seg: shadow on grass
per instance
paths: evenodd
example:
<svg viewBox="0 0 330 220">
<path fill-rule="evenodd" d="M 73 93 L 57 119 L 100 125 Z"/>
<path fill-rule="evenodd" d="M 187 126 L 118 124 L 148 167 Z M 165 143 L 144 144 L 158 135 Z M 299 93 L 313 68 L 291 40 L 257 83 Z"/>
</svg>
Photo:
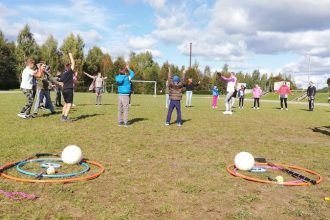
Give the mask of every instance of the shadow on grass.
<svg viewBox="0 0 330 220">
<path fill-rule="evenodd" d="M 79 104 L 79 106 L 97 106 L 99 105 L 93 104 Z M 101 106 L 111 106 L 115 104 L 113 104 L 101 104 Z"/>
<path fill-rule="evenodd" d="M 49 117 L 49 116 L 62 114 L 62 112 L 58 111 L 59 112 L 51 113 L 43 114 L 42 117 Z"/>
<path fill-rule="evenodd" d="M 191 121 L 191 119 L 183 119 L 182 122 L 182 124 L 184 124 L 189 121 Z"/>
<path fill-rule="evenodd" d="M 88 118 L 93 117 L 100 115 L 104 115 L 102 114 L 93 114 L 89 115 L 82 115 L 72 119 L 72 121 L 76 121 Z"/>
<path fill-rule="evenodd" d="M 306 109 L 299 109 L 302 111 L 306 111 L 310 112 L 312 110 Z"/>
<path fill-rule="evenodd" d="M 129 119 L 129 124 L 133 124 L 138 122 L 148 120 L 147 118 L 135 118 L 130 120 Z"/>
<path fill-rule="evenodd" d="M 330 129 L 330 126 L 325 126 L 321 127 L 317 127 L 313 128 L 310 129 L 314 132 L 317 132 L 325 135 L 330 136 L 330 131 L 328 130 L 324 130 L 326 129 Z"/>
</svg>

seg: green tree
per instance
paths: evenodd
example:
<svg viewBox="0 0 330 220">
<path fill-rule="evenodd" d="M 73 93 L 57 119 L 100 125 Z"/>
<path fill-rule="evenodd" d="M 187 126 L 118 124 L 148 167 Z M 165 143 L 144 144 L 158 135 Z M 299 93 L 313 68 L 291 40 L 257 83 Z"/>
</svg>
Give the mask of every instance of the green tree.
<svg viewBox="0 0 330 220">
<path fill-rule="evenodd" d="M 58 50 L 58 43 L 56 39 L 51 35 L 50 35 L 45 42 L 41 47 L 41 59 L 45 61 L 50 67 L 53 74 L 54 74 L 58 71 L 62 71 L 63 69 L 63 65 L 61 64 L 60 57 L 57 52 Z"/>
<path fill-rule="evenodd" d="M 70 51 L 71 52 L 75 61 L 75 69 L 78 73 L 78 80 L 77 85 L 81 84 L 83 81 L 82 73 L 83 69 L 84 59 L 84 55 L 83 50 L 85 45 L 82 39 L 79 35 L 76 38 L 71 32 L 68 37 L 64 40 L 61 47 L 60 48 L 63 53 L 63 55 L 60 62 L 64 64 L 69 62 L 70 60 L 68 55 Z"/>
<path fill-rule="evenodd" d="M 9 89 L 16 88 L 19 86 L 19 82 L 16 73 L 16 69 L 15 48 L 15 44 L 12 42 L 8 42 L 6 41 L 3 34 L 0 30 L 0 90 L 4 90 Z"/>
<path fill-rule="evenodd" d="M 26 24 L 22 31 L 18 34 L 17 39 L 17 46 L 15 51 L 16 55 L 17 63 L 17 75 L 20 80 L 21 74 L 21 73 L 25 67 L 25 63 L 26 59 L 30 58 L 34 58 L 37 61 L 39 61 L 39 56 L 40 54 L 38 46 L 30 30 L 30 27 Z"/>
<path fill-rule="evenodd" d="M 103 54 L 102 50 L 98 47 L 94 46 L 93 48 L 89 50 L 85 61 L 83 67 L 83 71 L 84 71 L 92 75 L 96 75 L 99 72 L 101 72 L 101 68 L 102 64 Z M 89 85 L 91 82 L 93 80 L 83 74 L 84 85 Z"/>
<path fill-rule="evenodd" d="M 106 85 L 107 91 L 111 91 L 111 85 L 113 84 L 114 80 L 114 75 L 113 68 L 114 65 L 112 61 L 111 56 L 107 53 L 103 55 L 101 63 L 101 72 L 103 75 L 104 76 L 108 77 L 106 81 Z"/>
</svg>

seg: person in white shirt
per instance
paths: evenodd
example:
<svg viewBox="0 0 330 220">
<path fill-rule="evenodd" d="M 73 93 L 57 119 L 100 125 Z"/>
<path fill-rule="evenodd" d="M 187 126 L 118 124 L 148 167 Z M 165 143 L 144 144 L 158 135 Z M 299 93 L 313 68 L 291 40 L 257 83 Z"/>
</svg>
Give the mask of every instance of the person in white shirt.
<svg viewBox="0 0 330 220">
<path fill-rule="evenodd" d="M 220 80 L 221 79 L 226 82 L 227 82 L 227 92 L 225 100 L 226 104 L 226 111 L 222 113 L 227 114 L 232 114 L 232 103 L 233 95 L 235 91 L 236 82 L 237 82 L 236 74 L 233 72 L 231 72 L 230 75 L 230 77 L 225 77 L 221 75 L 221 73 L 217 73 L 220 74 Z"/>
<path fill-rule="evenodd" d="M 22 74 L 22 80 L 20 86 L 21 89 L 27 99 L 27 103 L 22 107 L 21 111 L 17 115 L 20 117 L 25 119 L 30 118 L 31 107 L 32 107 L 34 99 L 32 85 L 33 87 L 33 77 L 40 77 L 42 70 L 40 69 L 34 70 L 35 65 L 35 61 L 34 60 L 29 58 L 26 62 L 26 67 L 23 71 Z"/>
</svg>

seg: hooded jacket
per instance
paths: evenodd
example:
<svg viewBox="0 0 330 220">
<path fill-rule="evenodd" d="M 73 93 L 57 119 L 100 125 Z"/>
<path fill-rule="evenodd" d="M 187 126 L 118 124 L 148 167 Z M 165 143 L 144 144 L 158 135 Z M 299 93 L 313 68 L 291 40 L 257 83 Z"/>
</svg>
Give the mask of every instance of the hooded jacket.
<svg viewBox="0 0 330 220">
<path fill-rule="evenodd" d="M 115 80 L 118 86 L 118 93 L 121 95 L 128 95 L 130 94 L 132 90 L 131 86 L 131 82 L 130 81 L 134 78 L 135 74 L 134 71 L 130 70 L 129 71 L 129 76 L 121 74 L 117 75 L 115 78 Z"/>
</svg>

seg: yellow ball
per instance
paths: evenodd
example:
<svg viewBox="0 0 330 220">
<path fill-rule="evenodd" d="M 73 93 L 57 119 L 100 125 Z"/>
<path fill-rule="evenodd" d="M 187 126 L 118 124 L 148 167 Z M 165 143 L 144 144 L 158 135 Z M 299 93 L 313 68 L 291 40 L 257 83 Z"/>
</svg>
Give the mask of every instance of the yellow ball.
<svg viewBox="0 0 330 220">
<path fill-rule="evenodd" d="M 284 181 L 284 180 L 282 176 L 278 176 L 275 178 L 278 183 L 283 183 Z"/>
<path fill-rule="evenodd" d="M 46 171 L 48 175 L 52 175 L 56 173 L 54 172 L 56 172 L 54 167 L 49 167 L 49 169 L 48 167 Z"/>
</svg>

